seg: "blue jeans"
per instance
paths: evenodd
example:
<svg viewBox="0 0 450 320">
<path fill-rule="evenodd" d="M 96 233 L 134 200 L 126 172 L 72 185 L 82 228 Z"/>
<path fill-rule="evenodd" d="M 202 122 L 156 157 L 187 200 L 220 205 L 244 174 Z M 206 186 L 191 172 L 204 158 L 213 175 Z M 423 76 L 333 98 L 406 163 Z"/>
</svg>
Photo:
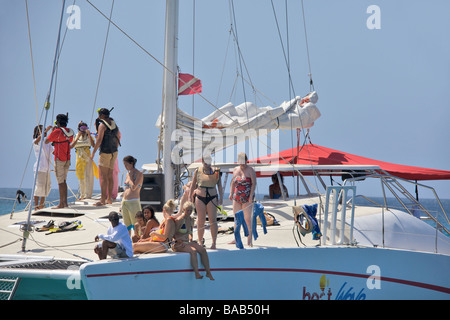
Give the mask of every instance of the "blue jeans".
<svg viewBox="0 0 450 320">
<path fill-rule="evenodd" d="M 268 233 L 267 232 L 266 225 L 267 227 L 267 222 L 264 213 L 264 207 L 259 203 L 254 203 L 253 213 L 252 228 L 253 237 L 255 240 L 259 237 L 256 230 L 257 226 L 257 217 L 259 216 L 263 230 L 264 234 Z"/>
<path fill-rule="evenodd" d="M 240 231 L 241 224 L 244 230 L 244 235 L 247 236 L 249 235 L 249 230 L 244 218 L 243 210 L 239 210 L 241 211 L 236 212 L 234 216 L 235 216 L 235 229 L 234 231 L 236 247 L 240 249 L 244 248 L 241 240 Z M 255 240 L 259 237 L 256 230 L 257 226 L 256 217 L 259 216 L 260 218 L 264 233 L 264 234 L 268 233 L 266 228 L 267 222 L 264 215 L 264 207 L 258 203 L 254 203 L 253 209 L 252 226 L 252 233 Z"/>
<path fill-rule="evenodd" d="M 241 239 L 240 232 L 240 228 L 242 224 L 244 231 L 244 235 L 247 236 L 249 235 L 249 231 L 244 218 L 243 211 L 242 209 L 234 214 L 235 224 L 235 228 L 234 232 L 235 238 L 235 243 L 237 248 L 242 249 L 244 248 Z"/>
</svg>

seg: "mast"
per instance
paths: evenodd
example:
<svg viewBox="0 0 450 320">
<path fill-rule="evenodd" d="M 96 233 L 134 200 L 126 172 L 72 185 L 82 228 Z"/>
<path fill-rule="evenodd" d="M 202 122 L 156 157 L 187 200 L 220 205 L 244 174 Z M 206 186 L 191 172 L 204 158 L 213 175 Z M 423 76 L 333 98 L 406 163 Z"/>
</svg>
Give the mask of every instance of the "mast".
<svg viewBox="0 0 450 320">
<path fill-rule="evenodd" d="M 164 91 L 163 97 L 164 101 L 163 128 L 163 164 L 165 201 L 174 197 L 174 167 L 171 160 L 171 153 L 173 149 L 173 143 L 171 140 L 171 134 L 176 128 L 177 91 L 177 68 L 178 46 L 178 24 L 179 0 L 166 0 L 166 7 L 165 43 Z"/>
</svg>

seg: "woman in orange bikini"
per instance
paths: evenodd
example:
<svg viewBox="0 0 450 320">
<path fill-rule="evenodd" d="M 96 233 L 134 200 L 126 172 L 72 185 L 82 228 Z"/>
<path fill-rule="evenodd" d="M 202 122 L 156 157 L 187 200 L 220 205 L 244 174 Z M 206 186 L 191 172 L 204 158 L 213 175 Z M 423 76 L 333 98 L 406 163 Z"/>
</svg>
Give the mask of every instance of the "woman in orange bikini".
<svg viewBox="0 0 450 320">
<path fill-rule="evenodd" d="M 173 213 L 176 206 L 173 199 L 167 201 L 163 208 L 164 221 L 161 224 L 158 230 L 150 232 L 150 238 L 139 240 L 137 243 L 133 243 L 133 251 L 135 254 L 140 253 L 164 253 L 168 251 L 170 243 L 175 233 L 175 219 L 171 216 Z"/>
<path fill-rule="evenodd" d="M 211 167 L 211 157 L 204 157 L 202 160 L 202 166 L 197 169 L 194 173 L 189 197 L 190 201 L 194 203 L 197 211 L 197 224 L 198 240 L 200 244 L 203 244 L 204 228 L 207 214 L 210 225 L 212 240 L 211 249 L 215 249 L 218 230 L 217 221 L 217 208 L 223 201 L 223 193 L 219 169 Z M 218 186 L 219 194 L 217 193 L 216 186 Z"/>
<path fill-rule="evenodd" d="M 256 186 L 256 174 L 254 169 L 247 165 L 247 157 L 245 153 L 238 153 L 238 161 L 239 165 L 233 171 L 233 176 L 230 189 L 231 190 L 229 199 L 233 201 L 233 214 L 243 209 L 244 218 L 249 230 L 248 245 L 252 247 L 252 217 L 254 193 Z"/>
</svg>

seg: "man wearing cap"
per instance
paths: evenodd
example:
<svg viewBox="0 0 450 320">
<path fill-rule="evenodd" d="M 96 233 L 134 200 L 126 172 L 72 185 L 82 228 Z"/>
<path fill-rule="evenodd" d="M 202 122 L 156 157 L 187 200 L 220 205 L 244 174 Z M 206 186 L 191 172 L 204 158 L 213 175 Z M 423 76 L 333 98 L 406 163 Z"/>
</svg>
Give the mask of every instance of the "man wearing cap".
<svg viewBox="0 0 450 320">
<path fill-rule="evenodd" d="M 107 255 L 109 255 L 113 258 L 129 258 L 133 256 L 132 242 L 128 231 L 126 226 L 119 221 L 119 214 L 113 210 L 109 215 L 108 218 L 112 225 L 108 229 L 106 235 L 100 234 L 95 237 L 95 241 L 103 240 L 102 242 L 98 243 L 94 250 L 95 253 L 98 254 L 100 260 L 106 259 Z"/>
<path fill-rule="evenodd" d="M 112 203 L 111 198 L 114 186 L 113 173 L 114 167 L 117 157 L 118 146 L 120 145 L 120 132 L 114 120 L 109 117 L 111 111 L 105 108 L 102 108 L 97 111 L 99 116 L 96 122 L 99 124 L 97 128 L 97 139 L 91 157 L 93 161 L 96 152 L 99 148 L 100 152 L 99 161 L 99 166 L 101 177 L 101 200 L 94 205 L 99 206 Z"/>
</svg>

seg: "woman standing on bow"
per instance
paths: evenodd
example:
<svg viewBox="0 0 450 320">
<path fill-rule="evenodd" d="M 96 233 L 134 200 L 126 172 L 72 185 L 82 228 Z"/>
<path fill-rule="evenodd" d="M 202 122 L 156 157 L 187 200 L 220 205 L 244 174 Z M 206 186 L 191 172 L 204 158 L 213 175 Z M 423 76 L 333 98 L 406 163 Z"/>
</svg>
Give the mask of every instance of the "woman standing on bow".
<svg viewBox="0 0 450 320">
<path fill-rule="evenodd" d="M 247 165 L 247 156 L 244 152 L 238 154 L 238 160 L 239 166 L 235 167 L 233 171 L 233 177 L 231 183 L 229 200 L 233 200 L 233 214 L 241 210 L 243 211 L 244 219 L 249 230 L 248 245 L 252 247 L 252 218 L 254 194 L 256 186 L 256 174 L 254 169 Z"/>
<path fill-rule="evenodd" d="M 123 158 L 123 162 L 126 169 L 127 173 L 124 185 L 125 189 L 122 196 L 121 210 L 123 218 L 123 222 L 127 227 L 130 233 L 136 222 L 135 216 L 138 211 L 142 211 L 140 200 L 140 192 L 143 182 L 143 173 L 136 169 L 135 165 L 137 161 L 133 156 L 130 155 Z"/>
<path fill-rule="evenodd" d="M 78 132 L 75 138 L 72 142 L 70 146 L 71 148 L 75 148 L 77 157 L 76 166 L 76 174 L 79 180 L 79 184 L 80 194 L 79 200 L 88 199 L 92 198 L 93 186 L 93 180 L 94 176 L 93 171 L 93 162 L 90 157 L 91 155 L 90 148 L 94 146 L 95 142 L 91 135 L 88 127 L 86 123 L 80 121 L 78 125 Z"/>
<path fill-rule="evenodd" d="M 43 143 L 42 150 L 39 163 L 39 168 L 37 168 L 37 160 L 34 166 L 34 171 L 37 172 L 37 177 L 35 191 L 34 196 L 35 206 L 35 210 L 43 209 L 45 206 L 45 200 L 49 193 L 51 189 L 51 180 L 50 171 L 52 163 L 51 162 L 51 154 L 53 150 L 52 145 Z M 33 139 L 33 149 L 38 160 L 39 156 L 40 148 L 40 144 L 43 135 L 45 137 L 49 129 L 47 128 L 43 133 L 43 125 L 39 125 L 34 128 Z"/>
<path fill-rule="evenodd" d="M 197 169 L 194 173 L 189 197 L 190 201 L 195 204 L 197 212 L 197 224 L 198 240 L 199 244 L 204 244 L 204 229 L 207 215 L 209 220 L 212 239 L 211 249 L 216 249 L 216 242 L 218 230 L 217 221 L 217 208 L 223 201 L 223 193 L 219 169 L 211 167 L 211 157 L 202 157 L 202 166 Z M 219 194 L 217 192 L 216 185 L 218 186 Z"/>
</svg>

